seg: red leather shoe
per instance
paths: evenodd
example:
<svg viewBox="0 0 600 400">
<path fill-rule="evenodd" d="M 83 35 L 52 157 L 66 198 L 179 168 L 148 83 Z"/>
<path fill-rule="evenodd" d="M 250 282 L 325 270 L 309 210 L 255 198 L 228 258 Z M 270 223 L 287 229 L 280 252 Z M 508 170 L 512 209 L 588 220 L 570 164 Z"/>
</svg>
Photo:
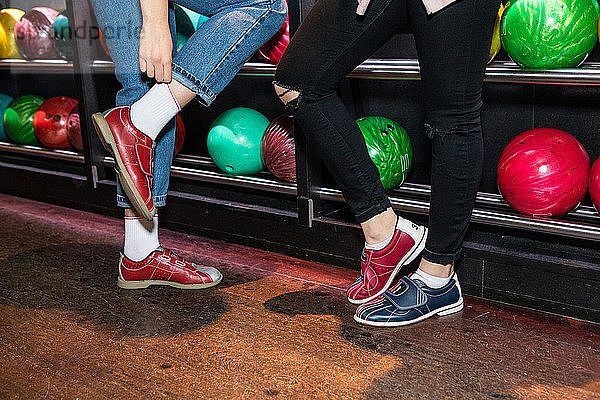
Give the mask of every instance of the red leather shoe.
<svg viewBox="0 0 600 400">
<path fill-rule="evenodd" d="M 427 228 L 415 224 L 399 217 L 395 232 L 390 243 L 384 248 L 380 250 L 364 249 L 361 258 L 361 276 L 347 289 L 347 296 L 350 303 L 357 304 L 365 303 L 375 298 L 387 290 L 391 285 L 394 279 L 404 266 L 413 261 L 424 249 L 427 235 Z"/>
<path fill-rule="evenodd" d="M 143 260 L 138 262 L 133 261 L 121 254 L 119 265 L 119 269 L 118 286 L 125 289 L 137 289 L 146 288 L 152 285 L 165 285 L 183 289 L 199 289 L 211 287 L 217 285 L 222 279 L 221 273 L 216 269 L 211 267 L 201 266 L 191 263 L 176 255 L 170 250 L 161 248 L 154 251 Z"/>
<path fill-rule="evenodd" d="M 151 221 L 156 212 L 152 196 L 153 164 L 154 150 L 153 141 L 133 125 L 130 119 L 130 107 L 115 107 L 104 114 L 96 113 L 91 116 L 97 133 L 105 149 L 115 158 L 115 168 L 124 191 L 138 213 L 147 219 Z"/>
</svg>

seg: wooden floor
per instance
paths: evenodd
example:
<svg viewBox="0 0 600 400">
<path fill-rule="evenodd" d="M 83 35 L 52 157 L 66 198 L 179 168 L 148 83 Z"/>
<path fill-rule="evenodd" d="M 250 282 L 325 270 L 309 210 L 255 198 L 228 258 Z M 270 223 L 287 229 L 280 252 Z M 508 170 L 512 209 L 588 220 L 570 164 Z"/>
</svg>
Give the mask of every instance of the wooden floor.
<svg viewBox="0 0 600 400">
<path fill-rule="evenodd" d="M 264 251 L 168 231 L 161 232 L 163 245 L 176 248 L 188 257 L 221 269 L 225 277 L 220 287 L 202 291 L 183 291 L 163 287 L 129 292 L 116 287 L 116 266 L 122 238 L 122 221 L 0 194 L 0 399 L 92 399 L 167 398 L 196 399 L 600 399 L 600 326 L 467 298 L 465 311 L 443 319 L 432 319 L 411 327 L 392 329 L 365 328 L 352 322 L 353 307 L 344 300 L 344 290 L 355 278 L 356 272 L 296 259 Z"/>
</svg>

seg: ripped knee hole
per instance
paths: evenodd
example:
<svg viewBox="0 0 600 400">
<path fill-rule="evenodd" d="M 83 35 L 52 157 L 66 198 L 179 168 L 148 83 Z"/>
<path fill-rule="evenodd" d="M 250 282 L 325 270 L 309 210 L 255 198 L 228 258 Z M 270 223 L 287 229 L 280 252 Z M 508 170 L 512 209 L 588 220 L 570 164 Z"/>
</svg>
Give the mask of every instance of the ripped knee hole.
<svg viewBox="0 0 600 400">
<path fill-rule="evenodd" d="M 282 85 L 278 83 L 274 83 L 273 85 L 276 93 L 279 98 L 285 105 L 294 109 L 298 107 L 300 101 L 301 95 L 301 91 Z"/>
</svg>

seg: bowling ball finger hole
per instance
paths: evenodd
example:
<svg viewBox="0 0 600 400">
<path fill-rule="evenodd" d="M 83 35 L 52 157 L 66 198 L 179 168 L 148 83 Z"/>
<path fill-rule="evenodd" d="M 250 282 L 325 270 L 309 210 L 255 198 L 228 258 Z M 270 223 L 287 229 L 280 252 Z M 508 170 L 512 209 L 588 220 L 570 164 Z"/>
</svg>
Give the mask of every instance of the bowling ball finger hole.
<svg viewBox="0 0 600 400">
<path fill-rule="evenodd" d="M 226 165 L 225 168 L 226 172 L 231 173 L 235 172 L 234 171 L 234 167 L 230 165 Z"/>
</svg>

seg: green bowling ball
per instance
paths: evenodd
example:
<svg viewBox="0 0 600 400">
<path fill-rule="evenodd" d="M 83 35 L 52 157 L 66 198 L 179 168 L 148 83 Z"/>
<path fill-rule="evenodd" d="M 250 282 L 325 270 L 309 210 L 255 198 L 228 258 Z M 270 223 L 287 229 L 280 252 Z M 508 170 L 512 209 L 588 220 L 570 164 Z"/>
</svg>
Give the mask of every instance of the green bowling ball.
<svg viewBox="0 0 600 400">
<path fill-rule="evenodd" d="M 595 0 L 517 0 L 508 6 L 502 17 L 501 24 L 501 39 L 503 47 L 514 61 L 522 67 L 534 69 L 550 69 L 576 67 L 584 61 L 595 45 L 598 39 L 598 6 Z"/>
<path fill-rule="evenodd" d="M 180 6 L 183 11 L 187 14 L 196 30 L 206 21 L 210 18 L 208 17 L 207 17 L 194 11 L 182 6 Z"/>
<path fill-rule="evenodd" d="M 242 107 L 237 107 L 226 111 L 217 117 L 211 126 L 207 140 L 208 151 L 217 166 L 227 174 L 238 175 L 250 175 L 259 172 L 264 166 L 261 154 L 261 140 L 270 121 L 263 114 L 253 109 Z"/>
<path fill-rule="evenodd" d="M 5 94 L 0 93 L 0 141 L 4 141 L 4 142 L 8 141 L 4 127 L 4 117 L 3 119 L 4 112 L 6 108 L 13 99 L 12 97 Z"/>
<path fill-rule="evenodd" d="M 17 144 L 32 145 L 40 145 L 35 135 L 33 125 L 33 118 L 35 113 L 45 100 L 44 98 L 34 95 L 23 95 L 13 100 L 7 107 L 4 113 L 4 127 L 9 138 Z"/>
<path fill-rule="evenodd" d="M 364 137 L 370 157 L 378 169 L 380 174 L 380 178 L 383 186 L 386 191 L 394 188 L 402 184 L 405 180 L 410 170 L 412 163 L 413 154 L 409 136 L 401 126 L 392 120 L 384 117 L 374 116 L 361 118 L 356 121 Z"/>
</svg>

